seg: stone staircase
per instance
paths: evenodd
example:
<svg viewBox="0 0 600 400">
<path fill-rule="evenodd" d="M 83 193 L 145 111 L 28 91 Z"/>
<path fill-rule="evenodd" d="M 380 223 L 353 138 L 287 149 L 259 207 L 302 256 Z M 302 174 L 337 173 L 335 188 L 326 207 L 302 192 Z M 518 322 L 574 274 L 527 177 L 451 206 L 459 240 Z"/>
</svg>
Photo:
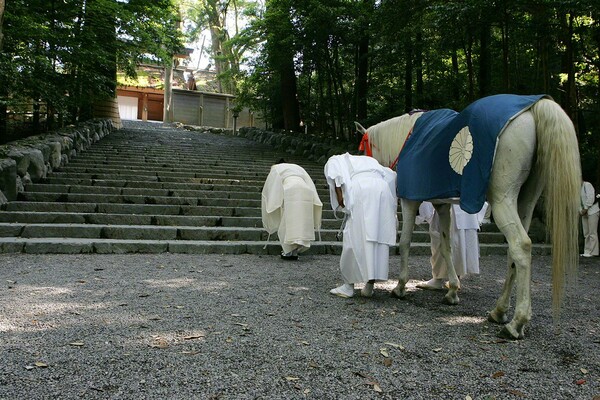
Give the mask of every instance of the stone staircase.
<svg viewBox="0 0 600 400">
<path fill-rule="evenodd" d="M 50 174 L 41 182 L 27 185 L 16 201 L 5 204 L 0 212 L 0 252 L 51 253 L 158 253 L 279 254 L 280 250 L 276 234 L 269 239 L 261 224 L 260 194 L 271 165 L 281 158 L 303 166 L 314 180 L 324 205 L 321 241 L 316 241 L 309 252 L 313 254 L 340 254 L 342 244 L 334 238 L 342 222 L 335 219 L 330 207 L 327 185 L 323 175 L 323 165 L 291 157 L 270 147 L 239 137 L 202 132 L 192 132 L 156 124 L 125 121 L 125 128 L 104 138 L 66 165 Z M 485 225 L 480 235 L 481 254 L 506 254 L 506 247 L 503 237 L 493 225 Z M 429 254 L 427 227 L 423 225 L 414 235 L 412 254 Z M 548 253 L 548 246 L 536 244 L 536 253 Z"/>
</svg>

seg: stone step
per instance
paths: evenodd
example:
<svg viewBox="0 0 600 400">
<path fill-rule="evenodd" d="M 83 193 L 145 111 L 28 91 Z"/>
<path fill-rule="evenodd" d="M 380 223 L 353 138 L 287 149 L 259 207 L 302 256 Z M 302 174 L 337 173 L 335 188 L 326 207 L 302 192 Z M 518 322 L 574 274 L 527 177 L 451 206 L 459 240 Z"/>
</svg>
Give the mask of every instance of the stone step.
<svg viewBox="0 0 600 400">
<path fill-rule="evenodd" d="M 99 161 L 123 158 L 135 162 L 165 162 L 171 166 L 177 166 L 174 161 L 209 162 L 218 163 L 224 165 L 237 165 L 241 162 L 255 164 L 264 167 L 268 167 L 282 158 L 287 162 L 292 162 L 308 167 L 320 165 L 319 163 L 285 153 L 275 152 L 267 146 L 256 147 L 256 143 L 240 138 L 231 137 L 227 138 L 229 143 L 221 148 L 217 148 L 200 145 L 199 149 L 190 149 L 180 148 L 176 140 L 164 146 L 137 146 L 131 142 L 125 145 L 118 145 L 118 137 L 112 137 L 106 137 L 104 142 L 99 142 L 78 156 L 79 160 L 91 159 Z M 146 137 L 139 140 L 147 140 Z"/>
<path fill-rule="evenodd" d="M 54 173 L 42 182 L 48 184 L 71 185 L 98 186 L 106 186 L 136 188 L 147 188 L 152 189 L 161 188 L 209 190 L 212 188 L 218 190 L 226 190 L 231 189 L 237 191 L 241 190 L 261 192 L 264 182 L 260 183 L 258 181 L 248 182 L 232 179 L 224 179 L 204 178 L 198 179 L 193 182 L 163 182 L 143 180 L 105 179 L 75 178 L 64 175 L 59 176 Z"/>
<path fill-rule="evenodd" d="M 113 225 L 127 224 L 132 225 L 175 226 L 190 226 L 195 227 L 202 226 L 209 227 L 220 226 L 225 227 L 258 228 L 262 229 L 262 220 L 260 216 L 249 217 L 237 216 L 213 216 L 207 215 L 197 216 L 191 215 L 137 214 L 82 212 L 71 212 L 49 211 L 45 212 L 35 211 L 5 211 L 0 213 L 0 222 L 7 223 L 34 224 L 46 223 L 67 224 L 90 224 Z M 500 243 L 504 242 L 503 236 L 494 224 L 483 224 L 479 235 L 482 241 Z M 341 220 L 331 219 L 322 219 L 322 229 L 340 230 Z M 428 232 L 428 225 L 416 225 L 415 232 Z"/>
<path fill-rule="evenodd" d="M 239 168 L 241 162 L 253 165 L 260 169 L 267 169 L 276 162 L 278 162 L 277 156 L 268 155 L 265 153 L 254 153 L 244 150 L 243 154 L 232 154 L 231 152 L 221 153 L 183 155 L 174 153 L 169 149 L 168 153 L 163 150 L 161 154 L 138 154 L 144 151 L 139 149 L 137 154 L 132 151 L 99 151 L 94 147 L 81 154 L 77 161 L 73 160 L 75 165 L 91 160 L 96 163 L 110 162 L 116 160 L 122 160 L 127 164 L 145 164 L 149 162 L 159 164 L 161 163 L 170 167 L 177 167 L 179 162 L 184 162 L 188 161 L 193 164 L 200 164 Z M 302 159 L 295 162 L 307 168 L 321 169 L 322 165 L 313 161 Z"/>
<path fill-rule="evenodd" d="M 160 253 L 165 252 L 195 254 L 247 254 L 278 255 L 282 249 L 276 241 L 253 241 L 205 241 L 163 240 L 124 240 L 73 238 L 29 238 L 8 237 L 0 239 L 0 252 L 5 253 L 71 254 L 88 253 Z M 305 255 L 329 254 L 340 255 L 342 247 L 341 242 L 314 242 Z M 481 244 L 480 249 L 481 256 L 506 254 L 506 246 L 499 244 Z M 428 243 L 422 243 L 412 242 L 411 247 L 411 255 L 430 255 L 430 247 Z M 535 255 L 548 255 L 550 251 L 549 246 L 536 244 L 531 251 Z M 397 245 L 390 248 L 390 254 L 398 254 Z"/>
<path fill-rule="evenodd" d="M 199 179 L 216 179 L 232 181 L 235 180 L 246 182 L 258 186 L 265 183 L 263 177 L 251 174 L 247 174 L 243 176 L 212 171 L 201 171 L 185 173 L 173 173 L 162 171 L 157 172 L 139 171 L 122 171 L 118 173 L 107 172 L 107 173 L 100 171 L 96 173 L 62 171 L 58 170 L 53 172 L 53 176 L 60 177 L 68 176 L 72 178 L 87 179 L 101 179 L 114 180 L 118 179 L 125 180 L 153 181 L 168 182 L 198 182 Z"/>
<path fill-rule="evenodd" d="M 26 193 L 62 193 L 85 194 L 119 195 L 124 196 L 147 196 L 170 197 L 178 196 L 185 197 L 210 197 L 236 199 L 246 199 L 261 200 L 261 195 L 260 191 L 244 191 L 210 190 L 209 189 L 201 190 L 159 188 L 155 189 L 149 188 L 128 188 L 109 186 L 94 186 L 53 184 L 30 184 L 25 186 Z"/>
<path fill-rule="evenodd" d="M 57 202 L 80 203 L 91 203 L 101 199 L 104 203 L 121 204 L 150 204 L 173 205 L 205 206 L 238 207 L 250 207 L 259 209 L 261 206 L 261 199 L 220 198 L 213 196 L 201 196 L 195 197 L 171 196 L 131 195 L 119 195 L 99 193 L 94 193 L 90 194 L 80 193 L 42 192 L 26 192 L 19 193 L 18 200 L 25 202 Z"/>
<path fill-rule="evenodd" d="M 125 171 L 119 174 L 95 173 L 67 173 L 59 171 L 52 172 L 52 177 L 47 178 L 44 182 L 61 182 L 61 179 L 79 179 L 80 181 L 91 180 L 126 181 L 158 182 L 181 183 L 193 184 L 202 183 L 225 183 L 243 185 L 248 185 L 261 188 L 264 184 L 264 179 L 252 178 L 243 178 L 224 174 L 212 173 L 209 171 L 194 173 L 190 173 L 186 175 L 178 175 L 160 172 L 152 174 L 145 174 L 129 173 Z M 325 181 L 321 182 L 317 181 L 316 185 L 325 185 Z"/>
<path fill-rule="evenodd" d="M 4 211 L 26 211 L 47 212 L 58 211 L 62 212 L 91 213 L 136 214 L 188 215 L 204 216 L 209 215 L 214 216 L 261 217 L 260 201 L 257 206 L 240 206 L 236 199 L 220 199 L 221 204 L 214 199 L 190 199 L 189 204 L 179 198 L 166 198 L 183 204 L 172 204 L 168 202 L 156 204 L 151 203 L 89 202 L 76 202 L 77 199 L 90 196 L 97 200 L 110 200 L 108 196 L 100 195 L 54 194 L 60 198 L 55 201 L 13 201 L 4 206 Z M 322 212 L 322 219 L 335 219 L 333 211 L 325 208 Z M 239 200 L 243 202 L 249 202 L 253 200 Z M 223 204 L 225 203 L 233 203 L 229 206 Z M 202 203 L 214 203 L 206 205 Z M 72 200 L 72 202 L 64 200 Z"/>
<path fill-rule="evenodd" d="M 77 167 L 72 165 L 68 165 L 57 170 L 55 172 L 73 174 L 83 174 L 96 175 L 100 174 L 118 176 L 124 175 L 129 176 L 143 176 L 180 177 L 184 178 L 209 176 L 226 177 L 234 177 L 237 179 L 265 181 L 269 171 L 256 171 L 250 170 L 236 171 L 208 169 L 202 166 L 192 165 L 184 169 L 161 168 L 158 166 L 150 165 L 145 168 L 141 167 L 131 168 L 111 168 L 101 165 Z"/>
<path fill-rule="evenodd" d="M 80 203 L 58 202 L 37 202 L 16 201 L 8 203 L 5 207 L 5 211 L 31 211 L 46 212 L 53 211 L 87 213 L 143 214 L 182 215 L 193 215 L 202 216 L 206 215 L 219 216 L 260 216 L 261 211 L 260 208 L 250 207 L 236 207 L 202 206 L 179 205 L 177 204 L 132 204 L 110 203 Z"/>
<path fill-rule="evenodd" d="M 208 168 L 218 170 L 226 170 L 232 172 L 240 171 L 240 164 L 231 162 L 220 157 L 210 160 L 205 158 L 191 159 L 186 162 L 179 160 L 175 163 L 173 159 L 150 159 L 146 157 L 137 158 L 129 156 L 126 158 L 120 156 L 108 157 L 104 157 L 88 156 L 87 154 L 79 158 L 75 159 L 67 165 L 61 168 L 77 168 L 104 167 L 108 168 L 117 167 L 122 167 L 126 169 L 146 169 L 151 167 L 175 171 L 186 170 L 190 168 Z M 312 176 L 319 176 L 324 174 L 323 166 L 301 162 L 300 165 Z M 268 162 L 252 161 L 251 167 L 258 172 L 269 172 L 272 162 Z M 248 168 L 250 165 L 246 164 L 242 167 Z"/>
<path fill-rule="evenodd" d="M 187 197 L 200 196 L 204 194 L 218 197 L 229 198 L 244 198 L 261 199 L 262 186 L 249 187 L 251 186 L 240 187 L 240 185 L 227 185 L 201 184 L 195 185 L 159 183 L 150 187 L 145 186 L 142 182 L 133 182 L 129 181 L 126 187 L 122 186 L 123 181 L 95 181 L 87 180 L 88 185 L 76 182 L 72 184 L 62 183 L 36 183 L 25 185 L 25 192 L 82 193 L 102 193 L 117 195 L 145 195 L 168 196 L 183 196 Z M 327 188 L 324 187 L 316 189 L 322 201 L 329 200 L 329 192 Z"/>
<path fill-rule="evenodd" d="M 0 223 L 0 237 L 12 237 L 35 238 L 51 237 L 78 238 L 114 239 L 125 240 L 224 240 L 228 241 L 249 240 L 265 241 L 270 237 L 262 227 L 244 227 L 236 226 L 232 227 L 216 226 L 187 226 L 112 224 L 74 223 Z M 504 239 L 502 235 L 495 233 L 481 233 L 480 238 L 480 243 L 502 243 Z M 324 241 L 336 241 L 337 229 L 323 229 L 315 236 Z M 415 231 L 413 235 L 413 242 L 429 242 L 429 234 L 425 231 Z M 279 240 L 276 233 L 271 236 L 271 240 Z"/>
<path fill-rule="evenodd" d="M 119 214 L 126 215 L 130 214 L 141 215 L 163 215 L 237 217 L 255 217 L 261 219 L 260 201 L 257 207 L 240 206 L 237 200 L 231 199 L 224 199 L 217 201 L 213 199 L 191 199 L 190 202 L 197 200 L 198 204 L 187 204 L 180 198 L 167 198 L 177 202 L 182 202 L 182 204 L 171 204 L 167 202 L 159 204 L 149 203 L 123 203 L 117 202 L 113 203 L 107 202 L 98 203 L 90 202 L 75 202 L 81 197 L 93 197 L 97 200 L 110 200 L 108 196 L 100 195 L 54 194 L 61 198 L 56 201 L 14 201 L 5 205 L 4 210 L 8 212 L 54 212 L 77 213 Z M 322 214 L 322 220 L 335 220 L 335 213 L 330 209 L 323 209 Z M 397 216 L 400 222 L 403 217 L 400 211 Z M 215 203 L 215 205 L 203 205 L 202 202 Z M 222 204 L 227 202 L 234 204 L 229 206 Z M 70 199 L 74 202 L 64 201 Z"/>
</svg>

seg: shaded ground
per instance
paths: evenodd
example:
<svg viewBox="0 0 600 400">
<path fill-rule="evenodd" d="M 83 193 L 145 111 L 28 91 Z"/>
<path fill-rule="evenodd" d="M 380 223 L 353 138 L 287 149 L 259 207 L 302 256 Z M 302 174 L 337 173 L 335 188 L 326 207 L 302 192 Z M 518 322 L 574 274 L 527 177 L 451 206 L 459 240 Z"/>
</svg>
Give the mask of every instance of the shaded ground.
<svg viewBox="0 0 600 400">
<path fill-rule="evenodd" d="M 0 255 L 0 399 L 211 399 L 433 399 L 597 399 L 600 394 L 600 314 L 598 292 L 600 285 L 600 259 L 581 260 L 579 285 L 564 308 L 561 329 L 552 326 L 549 257 L 535 257 L 533 272 L 533 318 L 523 341 L 509 342 L 497 338 L 498 327 L 485 321 L 486 312 L 493 308 L 504 277 L 504 256 L 486 256 L 481 261 L 482 275 L 465 278 L 459 306 L 441 305 L 443 293 L 415 289 L 416 280 L 409 283 L 410 295 L 405 302 L 388 297 L 394 282 L 376 285 L 375 298 L 340 299 L 327 292 L 339 283 L 338 257 L 305 255 L 297 262 L 285 262 L 275 257 L 248 255 L 16 255 Z M 411 278 L 429 279 L 428 257 L 412 256 Z M 397 275 L 399 259 L 392 257 L 392 276 Z"/>
</svg>

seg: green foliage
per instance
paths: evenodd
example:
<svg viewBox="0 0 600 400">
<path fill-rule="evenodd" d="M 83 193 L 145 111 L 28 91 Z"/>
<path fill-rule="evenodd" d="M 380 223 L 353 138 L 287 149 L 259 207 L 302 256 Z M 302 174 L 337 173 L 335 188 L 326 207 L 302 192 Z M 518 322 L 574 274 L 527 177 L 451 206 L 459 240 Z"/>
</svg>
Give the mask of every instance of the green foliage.
<svg viewBox="0 0 600 400">
<path fill-rule="evenodd" d="M 52 112 L 66 115 L 68 121 L 89 117 L 94 100 L 115 96 L 117 66 L 133 75 L 136 63 L 148 53 L 165 64 L 181 46 L 181 39 L 177 31 L 178 12 L 172 0 L 131 0 L 127 1 L 107 0 L 76 0 L 70 1 L 12 0 L 6 4 L 3 30 L 4 38 L 0 62 L 0 97 L 9 110 L 22 103 L 45 103 Z"/>
</svg>

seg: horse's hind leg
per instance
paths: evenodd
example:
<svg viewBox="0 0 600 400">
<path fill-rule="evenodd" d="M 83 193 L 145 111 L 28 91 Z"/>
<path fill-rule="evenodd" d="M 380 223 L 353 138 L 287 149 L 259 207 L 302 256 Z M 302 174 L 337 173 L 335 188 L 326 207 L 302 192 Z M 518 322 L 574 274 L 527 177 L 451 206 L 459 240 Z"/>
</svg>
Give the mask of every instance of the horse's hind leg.
<svg viewBox="0 0 600 400">
<path fill-rule="evenodd" d="M 509 248 L 509 255 L 512 260 L 503 292 L 496 307 L 490 314 L 491 318 L 498 319 L 502 322 L 506 319 L 505 315 L 507 308 L 512 284 L 516 279 L 516 307 L 513 319 L 503 330 L 502 335 L 515 339 L 523 337 L 523 328 L 529 321 L 531 317 L 530 291 L 531 241 L 527 234 L 518 217 L 516 205 L 512 205 L 505 202 L 495 204 L 494 215 L 496 223 L 507 239 Z"/>
<path fill-rule="evenodd" d="M 509 269 L 503 291 L 494 310 L 490 312 L 489 319 L 502 323 L 507 320 L 506 313 L 510 305 L 511 286 L 516 282 L 516 304 L 514 317 L 501 331 L 501 336 L 513 339 L 523 338 L 525 325 L 531 320 L 531 240 L 527 234 L 533 210 L 541 189 L 536 171 L 530 174 L 532 167 L 532 157 L 535 147 L 535 132 L 532 119 L 527 112 L 511 123 L 515 125 L 505 131 L 499 143 L 493 168 L 488 197 L 497 226 L 507 239 L 509 256 Z"/>
<path fill-rule="evenodd" d="M 392 290 L 391 297 L 404 298 L 406 295 L 406 284 L 408 281 L 408 261 L 411 239 L 414 228 L 416 216 L 420 202 L 406 200 L 404 199 L 400 199 L 402 212 L 402 230 L 399 242 L 400 264 L 400 274 L 397 286 Z"/>
<path fill-rule="evenodd" d="M 540 196 L 543 189 L 539 175 L 539 171 L 534 170 L 531 174 L 523 187 L 519 196 L 518 205 L 519 216 L 524 229 L 528 232 L 531 222 L 535 206 Z M 502 293 L 497 302 L 495 309 L 490 312 L 487 319 L 493 322 L 503 324 L 508 323 L 508 318 L 506 314 L 510 307 L 510 301 L 512 288 L 514 283 L 516 274 L 514 263 L 509 253 L 508 260 L 508 271 Z"/>
<path fill-rule="evenodd" d="M 509 254 L 508 259 L 508 266 L 507 273 L 501 295 L 497 301 L 496 306 L 488 315 L 488 321 L 501 324 L 506 324 L 508 320 L 507 312 L 510 307 L 510 300 L 513 284 L 514 286 L 515 274 L 515 266 Z"/>
</svg>

